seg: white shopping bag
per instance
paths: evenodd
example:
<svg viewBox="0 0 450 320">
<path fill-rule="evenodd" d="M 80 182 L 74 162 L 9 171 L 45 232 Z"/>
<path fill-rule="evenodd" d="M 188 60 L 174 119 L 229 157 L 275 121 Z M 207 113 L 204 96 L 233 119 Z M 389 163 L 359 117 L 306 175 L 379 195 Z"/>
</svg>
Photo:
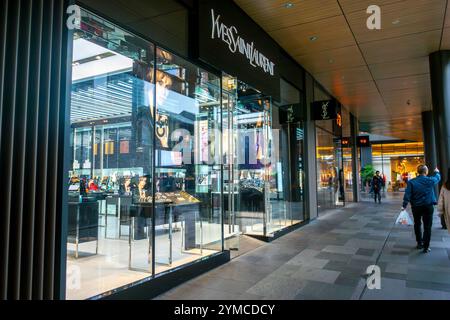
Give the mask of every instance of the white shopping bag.
<svg viewBox="0 0 450 320">
<path fill-rule="evenodd" d="M 402 210 L 397 219 L 396 222 L 397 225 L 403 225 L 410 226 L 414 224 L 414 223 L 409 214 L 406 210 Z"/>
</svg>

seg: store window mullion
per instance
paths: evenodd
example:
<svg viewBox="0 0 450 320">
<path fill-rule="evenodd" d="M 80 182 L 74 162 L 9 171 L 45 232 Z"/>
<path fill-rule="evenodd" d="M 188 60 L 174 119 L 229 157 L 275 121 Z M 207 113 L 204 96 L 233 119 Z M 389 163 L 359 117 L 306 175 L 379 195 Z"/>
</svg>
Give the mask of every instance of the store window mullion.
<svg viewBox="0 0 450 320">
<path fill-rule="evenodd" d="M 224 174 L 223 151 L 223 102 L 224 104 L 223 95 L 223 82 L 221 78 L 220 85 L 220 111 L 219 115 L 220 127 L 220 139 L 219 148 L 220 148 L 219 152 L 220 158 L 219 162 L 220 168 L 220 201 L 221 223 L 221 243 L 222 251 L 226 250 L 225 249 L 225 236 L 224 223 L 225 219 L 224 200 Z"/>
<path fill-rule="evenodd" d="M 154 93 L 152 98 L 153 102 L 153 107 L 152 105 L 153 112 L 153 116 L 152 123 L 153 127 L 152 138 L 152 177 L 152 199 L 153 203 L 152 210 L 152 259 L 151 263 L 152 267 L 152 277 L 155 277 L 156 273 L 156 209 L 156 126 L 157 104 L 157 88 L 156 84 L 157 70 L 157 47 L 155 44 L 153 47 L 153 76 L 152 83 L 154 87 Z"/>
</svg>

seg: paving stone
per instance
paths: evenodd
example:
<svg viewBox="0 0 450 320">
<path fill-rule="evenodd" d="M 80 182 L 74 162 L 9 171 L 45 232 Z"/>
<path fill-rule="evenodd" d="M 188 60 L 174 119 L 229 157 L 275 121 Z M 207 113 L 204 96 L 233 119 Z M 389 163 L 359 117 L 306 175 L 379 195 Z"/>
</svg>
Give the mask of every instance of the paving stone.
<svg viewBox="0 0 450 320">
<path fill-rule="evenodd" d="M 415 242 L 412 227 L 393 227 L 393 223 L 398 215 L 398 206 L 402 199 L 387 199 L 381 206 L 369 203 L 351 204 L 345 208 L 326 212 L 316 220 L 304 227 L 233 260 L 229 263 L 157 297 L 157 299 L 230 300 L 292 299 L 305 300 L 336 300 L 363 299 L 367 300 L 440 299 L 450 300 L 450 236 L 448 232 L 433 228 L 431 247 L 433 252 L 425 255 L 415 249 Z M 381 268 L 382 290 L 367 290 L 364 274 L 368 266 L 376 264 Z"/>
<path fill-rule="evenodd" d="M 352 297 L 356 289 L 355 287 L 346 286 L 342 285 L 335 284 L 333 285 L 325 285 L 321 290 L 319 294 L 320 294 L 321 299 L 328 300 L 350 300 Z"/>
<path fill-rule="evenodd" d="M 347 273 L 342 272 L 338 277 L 335 282 L 336 285 L 340 285 L 353 287 L 357 287 L 360 281 L 365 281 L 358 275 L 353 275 L 355 274 L 350 275 Z"/>
<path fill-rule="evenodd" d="M 385 272 L 390 273 L 404 274 L 405 276 L 408 272 L 408 264 L 402 264 L 392 263 L 388 263 L 386 267 Z"/>
<path fill-rule="evenodd" d="M 320 282 L 333 284 L 339 276 L 340 272 L 336 271 L 321 269 L 312 268 L 304 267 L 300 267 L 298 271 L 292 275 L 292 278 L 304 280 L 307 280 Z"/>
<path fill-rule="evenodd" d="M 383 274 L 382 272 L 382 276 L 389 279 L 405 280 L 407 279 L 407 275 L 403 274 L 395 273 L 384 272 Z"/>
<path fill-rule="evenodd" d="M 368 256 L 370 257 L 374 255 L 375 251 L 374 249 L 369 249 L 359 248 L 361 249 L 357 250 L 356 255 Z"/>
<path fill-rule="evenodd" d="M 340 261 L 347 262 L 351 259 L 352 255 L 342 254 L 332 253 L 326 252 L 322 252 L 316 256 L 316 258 L 333 261 Z"/>
<path fill-rule="evenodd" d="M 247 293 L 253 294 L 255 295 L 278 300 L 290 299 L 294 299 L 298 295 L 300 291 L 305 285 L 305 281 L 297 280 L 291 277 L 276 276 L 270 275 L 256 284 L 256 285 L 247 290 Z"/>
<path fill-rule="evenodd" d="M 358 250 L 358 248 L 349 246 L 343 246 L 329 245 L 323 249 L 323 252 L 336 253 L 341 254 L 354 255 Z"/>
<path fill-rule="evenodd" d="M 448 284 L 429 282 L 431 281 L 423 281 L 407 280 L 405 285 L 409 288 L 413 288 L 424 289 L 434 290 L 448 292 L 450 293 L 450 285 Z"/>
<path fill-rule="evenodd" d="M 324 267 L 329 261 L 329 260 L 313 258 L 303 257 L 299 257 L 297 256 L 292 259 L 285 264 L 296 266 L 310 267 L 317 268 L 324 268 Z"/>
</svg>

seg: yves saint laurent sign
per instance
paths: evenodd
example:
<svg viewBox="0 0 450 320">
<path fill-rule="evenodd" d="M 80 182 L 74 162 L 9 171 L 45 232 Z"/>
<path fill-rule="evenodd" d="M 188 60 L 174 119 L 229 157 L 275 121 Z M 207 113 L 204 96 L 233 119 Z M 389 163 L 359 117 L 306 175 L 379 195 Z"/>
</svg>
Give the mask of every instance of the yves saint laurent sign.
<svg viewBox="0 0 450 320">
<path fill-rule="evenodd" d="M 320 101 L 314 102 L 312 104 L 312 111 L 313 119 L 311 120 L 332 120 L 337 119 L 338 115 L 338 109 L 336 100 L 328 100 L 324 101 Z"/>
<path fill-rule="evenodd" d="M 199 59 L 233 76 L 259 90 L 266 95 L 271 96 L 277 101 L 280 95 L 280 78 L 278 68 L 280 52 L 279 46 L 252 20 L 232 1 L 214 0 L 200 0 L 199 4 L 198 25 L 198 55 Z"/>
<path fill-rule="evenodd" d="M 275 63 L 271 61 L 255 47 L 254 42 L 249 42 L 240 36 L 238 29 L 234 26 L 228 26 L 223 23 L 221 19 L 221 15 L 215 13 L 214 9 L 211 9 L 212 28 L 211 35 L 211 39 L 217 39 L 222 41 L 227 45 L 230 52 L 244 55 L 248 60 L 251 66 L 256 68 L 258 67 L 264 70 L 264 72 L 274 76 L 275 74 Z"/>
</svg>

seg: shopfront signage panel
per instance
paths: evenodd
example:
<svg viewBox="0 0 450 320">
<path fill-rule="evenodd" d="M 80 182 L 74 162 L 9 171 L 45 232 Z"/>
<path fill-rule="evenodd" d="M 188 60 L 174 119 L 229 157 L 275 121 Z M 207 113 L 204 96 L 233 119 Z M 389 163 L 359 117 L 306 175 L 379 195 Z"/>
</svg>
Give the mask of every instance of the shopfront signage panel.
<svg viewBox="0 0 450 320">
<path fill-rule="evenodd" d="M 337 101 L 335 100 L 327 100 L 323 101 L 319 101 L 311 103 L 313 120 L 317 121 L 324 120 L 337 120 L 338 116 L 338 110 Z"/>
<path fill-rule="evenodd" d="M 359 136 L 357 140 L 358 140 L 358 147 L 370 147 L 371 145 L 370 141 L 370 137 L 368 136 Z"/>
<path fill-rule="evenodd" d="M 281 124 L 293 123 L 297 123 L 303 121 L 304 119 L 302 105 L 300 104 L 293 104 L 291 105 L 281 106 L 277 109 L 279 109 L 279 120 Z"/>
<path fill-rule="evenodd" d="M 231 1 L 208 0 L 208 1 L 201 0 L 199 4 L 198 27 L 199 59 L 219 69 L 260 90 L 263 94 L 271 96 L 277 101 L 280 96 L 280 78 L 278 70 L 278 63 L 280 52 L 278 45 L 254 22 L 238 7 Z"/>
<path fill-rule="evenodd" d="M 212 23 L 211 40 L 219 39 L 225 43 L 231 53 L 244 55 L 247 59 L 250 65 L 255 68 L 261 68 L 264 72 L 274 76 L 275 74 L 275 63 L 267 58 L 265 55 L 256 48 L 254 42 L 249 42 L 240 36 L 238 29 L 234 26 L 228 26 L 223 23 L 221 15 L 215 13 L 214 9 L 211 9 L 211 17 Z"/>
<path fill-rule="evenodd" d="M 349 137 L 343 137 L 341 141 L 341 144 L 342 148 L 349 148 L 351 145 L 350 141 L 351 141 Z"/>
</svg>

